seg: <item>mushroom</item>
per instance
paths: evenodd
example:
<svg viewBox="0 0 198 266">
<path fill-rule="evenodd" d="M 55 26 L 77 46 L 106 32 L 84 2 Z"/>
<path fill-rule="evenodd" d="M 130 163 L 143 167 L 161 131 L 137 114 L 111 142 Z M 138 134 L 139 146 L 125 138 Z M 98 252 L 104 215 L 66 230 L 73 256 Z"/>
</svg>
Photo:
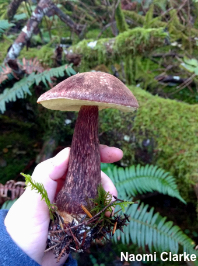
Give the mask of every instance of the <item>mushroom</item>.
<svg viewBox="0 0 198 266">
<path fill-rule="evenodd" d="M 82 205 L 87 206 L 86 198 L 95 198 L 97 194 L 97 187 L 101 182 L 100 159 L 98 132 L 98 111 L 107 108 L 115 108 L 124 111 L 132 112 L 138 108 L 138 102 L 130 90 L 118 79 L 112 75 L 101 72 L 86 72 L 71 76 L 40 96 L 37 102 L 41 104 L 48 109 L 64 111 L 79 111 L 71 146 L 68 170 L 65 183 L 56 198 L 56 203 L 59 213 L 64 220 L 65 223 L 70 222 L 78 217 L 79 214 L 85 214 L 81 207 Z"/>
</svg>

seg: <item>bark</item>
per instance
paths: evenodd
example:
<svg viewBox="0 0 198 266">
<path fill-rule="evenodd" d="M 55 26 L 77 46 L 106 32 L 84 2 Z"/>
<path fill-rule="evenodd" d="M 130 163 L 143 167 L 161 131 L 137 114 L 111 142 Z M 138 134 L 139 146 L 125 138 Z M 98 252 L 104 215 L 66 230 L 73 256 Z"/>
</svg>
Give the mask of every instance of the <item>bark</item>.
<svg viewBox="0 0 198 266">
<path fill-rule="evenodd" d="M 57 197 L 56 202 L 58 209 L 63 218 L 65 212 L 70 214 L 74 216 L 81 213 L 85 214 L 84 213 L 81 207 L 81 204 L 87 206 L 86 199 L 89 198 L 94 198 L 97 194 L 97 187 L 101 182 L 100 159 L 99 147 L 98 132 L 98 107 L 94 106 L 82 106 L 80 110 L 78 118 L 76 124 L 71 147 L 69 162 L 68 171 L 65 183 L 63 187 L 59 193 Z"/>
<path fill-rule="evenodd" d="M 24 0 L 12 0 L 8 8 L 7 14 L 9 22 L 11 19 L 12 21 L 12 19 L 16 13 L 18 8 L 20 5 Z"/>
<path fill-rule="evenodd" d="M 57 46 L 55 50 L 55 65 L 57 66 L 61 66 L 62 64 L 62 60 L 63 48 L 61 46 Z"/>
<path fill-rule="evenodd" d="M 26 44 L 30 39 L 32 35 L 34 30 L 38 25 L 41 21 L 46 12 L 48 12 L 51 7 L 50 5 L 51 1 L 47 0 L 41 0 L 32 14 L 31 18 L 28 21 L 26 25 L 22 30 L 22 31 L 17 38 L 13 44 L 10 48 L 6 57 L 5 61 L 12 69 L 16 74 L 16 66 L 17 64 L 16 60 L 20 53 L 20 52 Z M 17 75 L 18 73 L 19 77 L 22 73 L 22 71 L 18 65 L 17 71 Z M 10 66 L 10 62 L 11 60 L 12 64 Z M 14 65 L 15 66 L 13 69 L 12 65 Z"/>
<path fill-rule="evenodd" d="M 16 60 L 14 60 L 10 59 L 7 63 L 10 68 L 12 69 L 14 75 L 18 80 L 18 78 L 22 78 L 25 73 L 25 71 L 19 67 L 19 66 Z"/>
<path fill-rule="evenodd" d="M 20 77 L 23 75 L 23 72 L 18 65 L 16 60 L 20 53 L 20 52 L 30 39 L 33 34 L 34 31 L 38 26 L 42 19 L 44 15 L 51 16 L 56 14 L 59 18 L 69 26 L 74 32 L 78 34 L 81 32 L 82 28 L 81 26 L 76 24 L 69 16 L 64 14 L 55 4 L 53 4 L 51 0 L 41 0 L 34 11 L 33 12 L 31 17 L 28 21 L 26 25 L 13 44 L 10 48 L 5 59 L 5 63 L 7 63 L 12 69 L 17 76 Z M 11 64 L 10 63 L 10 59 L 11 61 L 12 59 Z"/>
<path fill-rule="evenodd" d="M 74 22 L 71 18 L 60 10 L 56 5 L 52 4 L 53 8 L 51 10 L 52 13 L 49 12 L 49 15 L 47 16 L 56 15 L 68 26 L 78 35 L 84 30 L 84 26 L 83 25 L 79 25 Z"/>
</svg>

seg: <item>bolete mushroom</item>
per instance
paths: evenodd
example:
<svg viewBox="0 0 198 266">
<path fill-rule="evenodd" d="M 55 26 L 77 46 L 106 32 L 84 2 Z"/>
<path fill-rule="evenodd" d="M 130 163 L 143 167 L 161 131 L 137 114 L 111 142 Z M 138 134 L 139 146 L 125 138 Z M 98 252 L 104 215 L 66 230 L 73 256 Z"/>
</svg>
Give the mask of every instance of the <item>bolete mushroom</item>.
<svg viewBox="0 0 198 266">
<path fill-rule="evenodd" d="M 138 108 L 138 102 L 130 90 L 118 79 L 112 75 L 101 72 L 84 72 L 68 78 L 40 96 L 38 102 L 48 109 L 64 111 L 79 111 L 71 146 L 70 156 L 68 170 L 66 180 L 64 185 L 58 194 L 56 199 L 56 203 L 59 213 L 65 222 L 70 222 L 80 214 L 85 214 L 80 205 L 86 206 L 86 198 L 95 198 L 97 194 L 97 187 L 101 182 L 100 159 L 98 133 L 98 110 L 109 108 L 115 108 L 124 111 L 132 112 Z"/>
</svg>

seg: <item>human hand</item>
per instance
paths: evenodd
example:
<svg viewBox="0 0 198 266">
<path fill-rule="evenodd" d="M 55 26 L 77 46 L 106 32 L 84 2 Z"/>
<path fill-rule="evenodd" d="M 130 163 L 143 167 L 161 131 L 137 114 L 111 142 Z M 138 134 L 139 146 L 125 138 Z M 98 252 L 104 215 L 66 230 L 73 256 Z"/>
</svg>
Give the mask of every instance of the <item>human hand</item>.
<svg viewBox="0 0 198 266">
<path fill-rule="evenodd" d="M 65 256 L 57 263 L 54 255 L 51 251 L 44 253 L 46 246 L 50 218 L 49 215 L 49 211 L 45 201 L 41 200 L 41 195 L 27 187 L 22 196 L 13 204 L 6 217 L 4 223 L 9 234 L 16 244 L 30 257 L 38 263 L 44 266 L 46 265 L 51 266 L 55 265 L 58 266 L 62 265 L 65 261 L 67 257 Z M 65 181 L 69 158 L 70 148 L 65 148 L 54 157 L 39 164 L 35 169 L 32 176 L 33 180 L 42 183 L 47 191 L 50 201 L 53 202 L 57 193 L 62 187 Z M 122 151 L 117 148 L 100 145 L 101 162 L 112 163 L 121 159 L 123 155 Z M 113 195 L 117 196 L 117 192 L 115 187 L 109 177 L 102 172 L 101 174 L 102 184 L 105 190 L 110 192 Z"/>
</svg>

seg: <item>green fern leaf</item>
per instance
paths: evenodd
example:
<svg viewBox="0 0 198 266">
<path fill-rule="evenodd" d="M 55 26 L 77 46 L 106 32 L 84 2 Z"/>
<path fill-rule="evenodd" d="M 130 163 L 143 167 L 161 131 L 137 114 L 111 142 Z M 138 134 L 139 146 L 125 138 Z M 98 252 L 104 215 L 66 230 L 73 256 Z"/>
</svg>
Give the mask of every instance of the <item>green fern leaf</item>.
<svg viewBox="0 0 198 266">
<path fill-rule="evenodd" d="M 13 23 L 9 23 L 8 20 L 0 20 L 0 38 L 1 36 L 4 32 L 6 30 L 15 25 Z"/>
<path fill-rule="evenodd" d="M 185 202 L 180 195 L 174 178 L 168 173 L 162 169 L 155 166 L 150 165 L 144 166 L 137 165 L 136 167 L 132 166 L 128 168 L 123 169 L 116 166 L 115 165 L 113 169 L 111 168 L 102 169 L 112 180 L 119 191 L 119 197 L 123 199 L 127 198 L 128 195 L 132 196 L 136 196 L 138 194 L 149 192 L 157 191 L 160 193 L 166 194 L 173 197 L 177 198 L 184 203 Z"/>
<path fill-rule="evenodd" d="M 51 77 L 62 77 L 65 75 L 65 71 L 68 73 L 75 73 L 71 66 L 63 65 L 63 66 L 55 68 L 51 68 L 50 70 L 47 70 L 37 74 L 33 72 L 28 76 L 26 76 L 22 79 L 20 81 L 16 82 L 12 88 L 6 88 L 0 96 L 0 111 L 3 113 L 6 109 L 6 102 L 14 101 L 18 98 L 25 98 L 27 94 L 31 95 L 30 88 L 34 84 L 38 85 L 41 81 L 42 82 L 44 83 L 46 87 L 49 87 L 47 83 L 51 83 Z"/>
<path fill-rule="evenodd" d="M 1 95 L 0 93 L 0 109 L 2 113 L 6 110 L 5 105 L 6 102 L 12 101 L 16 101 L 17 98 L 25 98 L 27 94 L 31 95 L 31 93 L 29 89 L 30 87 L 34 82 L 34 73 L 32 73 L 27 77 L 26 77 L 15 83 L 13 87 L 10 89 L 5 89 Z"/>
<path fill-rule="evenodd" d="M 47 192 L 44 187 L 42 183 L 35 182 L 30 175 L 27 175 L 23 173 L 20 174 L 25 177 L 25 182 L 27 187 L 28 186 L 32 189 L 30 190 L 35 190 L 41 195 L 41 199 L 45 201 L 48 207 L 50 215 L 50 217 L 53 221 L 53 214 L 56 210 L 58 208 L 54 205 L 56 204 L 51 204 L 50 200 L 49 200 Z"/>
<path fill-rule="evenodd" d="M 184 252 L 188 254 L 194 254 L 198 255 L 198 252 L 194 250 L 195 243 L 188 236 L 184 234 L 178 226 L 173 226 L 173 221 L 166 222 L 166 217 L 162 217 L 157 213 L 153 215 L 154 208 L 152 208 L 148 212 L 148 205 L 140 204 L 142 205 L 135 204 L 128 207 L 126 214 L 130 216 L 130 224 L 123 229 L 124 233 L 121 233 L 118 229 L 114 235 L 114 241 L 117 242 L 117 240 L 121 238 L 122 243 L 127 243 L 132 242 L 140 247 L 145 248 L 145 245 L 149 247 L 150 252 L 152 252 L 153 248 L 157 251 L 161 252 L 165 251 L 170 251 L 173 253 L 178 253 L 180 244 L 182 247 Z"/>
</svg>

